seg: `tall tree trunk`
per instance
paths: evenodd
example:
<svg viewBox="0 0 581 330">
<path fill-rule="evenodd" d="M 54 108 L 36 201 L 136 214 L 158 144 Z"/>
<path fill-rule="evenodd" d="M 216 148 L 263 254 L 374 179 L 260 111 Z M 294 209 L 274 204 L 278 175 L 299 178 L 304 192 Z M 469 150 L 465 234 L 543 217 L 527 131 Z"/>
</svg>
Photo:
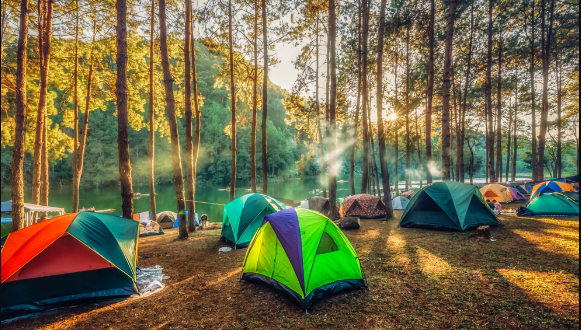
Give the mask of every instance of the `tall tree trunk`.
<svg viewBox="0 0 581 330">
<path fill-rule="evenodd" d="M 368 93 L 367 65 L 368 59 L 368 44 L 369 22 L 369 0 L 363 0 L 362 43 L 362 101 L 362 109 L 363 117 L 362 115 L 363 127 L 363 166 L 361 194 L 369 193 L 368 181 L 369 177 L 369 135 L 368 131 L 369 131 L 367 115 L 368 101 L 367 97 Z"/>
<path fill-rule="evenodd" d="M 467 103 L 468 89 L 470 82 L 472 59 L 473 36 L 474 28 L 474 2 L 471 7 L 471 12 L 470 35 L 469 40 L 468 59 L 467 63 L 466 74 L 463 97 L 462 115 L 461 124 L 461 134 L 459 150 L 460 150 L 460 167 L 460 178 L 461 182 L 465 182 L 465 168 L 464 145 L 466 138 L 466 123 Z"/>
<path fill-rule="evenodd" d="M 512 114 L 509 112 L 510 117 L 509 118 L 508 128 L 507 133 L 508 136 L 507 149 L 506 172 L 506 182 L 509 182 L 509 175 L 511 163 L 511 154 L 512 134 L 512 124 L 513 126 L 512 119 Z M 509 109 L 513 106 L 512 105 L 509 108 Z"/>
<path fill-rule="evenodd" d="M 518 119 L 518 77 L 515 77 L 516 88 L 515 107 L 514 113 L 513 138 L 514 139 L 513 143 L 512 168 L 511 179 L 513 182 L 516 181 L 516 167 L 517 163 L 518 145 L 517 127 Z"/>
<path fill-rule="evenodd" d="M 253 97 L 251 137 L 251 153 L 250 157 L 251 173 L 251 189 L 252 193 L 257 193 L 256 174 L 256 143 L 257 123 L 258 89 L 258 29 L 259 7 L 258 0 L 255 0 L 254 5 L 255 12 L 254 17 L 254 38 L 253 42 L 254 62 L 253 91 Z"/>
<path fill-rule="evenodd" d="M 395 58 L 395 68 L 394 66 L 395 72 L 394 76 L 395 94 L 395 101 L 396 99 L 394 110 L 397 116 L 394 122 L 395 147 L 395 165 L 394 172 L 395 170 L 394 187 L 395 190 L 394 195 L 396 197 L 400 195 L 399 182 L 399 127 L 398 123 L 399 117 L 399 113 L 402 109 L 399 109 L 399 102 L 397 102 L 398 98 L 398 74 L 399 56 L 397 52 L 397 48 L 396 47 Z"/>
<path fill-rule="evenodd" d="M 237 147 L 236 124 L 236 101 L 235 82 L 234 71 L 233 30 L 232 0 L 229 0 L 229 36 L 229 55 L 230 77 L 231 108 L 231 133 L 232 145 L 231 149 L 232 159 L 230 191 L 230 201 L 234 200 L 235 198 L 237 163 Z"/>
<path fill-rule="evenodd" d="M 542 0 L 542 18 L 541 22 L 542 38 L 543 77 L 543 90 L 541 114 L 541 122 L 539 139 L 538 162 L 537 166 L 539 171 L 538 176 L 538 181 L 544 180 L 544 166 L 545 168 L 544 158 L 546 146 L 546 138 L 548 127 L 549 106 L 548 97 L 548 84 L 551 49 L 551 45 L 554 15 L 555 0 L 551 0 L 549 24 L 548 30 L 545 37 L 546 26 L 545 21 L 546 16 L 545 11 L 546 7 L 545 0 Z"/>
<path fill-rule="evenodd" d="M 187 212 L 187 225 L 189 233 L 195 231 L 195 208 L 194 203 L 195 199 L 194 195 L 195 187 L 195 173 L 193 158 L 193 119 L 192 108 L 191 85 L 191 55 L 190 50 L 192 38 L 192 17 L 191 0 L 185 0 L 185 37 L 184 58 L 185 104 L 186 154 L 186 162 L 187 180 L 186 184 L 187 188 L 187 200 L 186 204 Z"/>
<path fill-rule="evenodd" d="M 451 167 L 455 169 L 453 177 L 455 181 L 460 182 L 459 157 L 459 149 L 460 141 L 459 143 L 460 135 L 460 125 L 459 121 L 460 119 L 458 105 L 458 101 L 456 85 L 456 76 L 455 67 L 453 64 L 452 75 L 453 102 L 454 112 L 454 121 L 455 145 L 456 161 L 455 166 Z"/>
<path fill-rule="evenodd" d="M 353 124 L 353 142 L 351 147 L 350 164 L 350 185 L 351 195 L 356 195 L 355 184 L 355 176 L 354 172 L 355 162 L 355 153 L 358 140 L 358 127 L 360 110 L 361 100 L 361 85 L 362 63 L 362 56 L 361 52 L 362 42 L 362 11 L 361 6 L 362 0 L 359 0 L 358 21 L 358 40 L 357 53 L 358 57 L 357 72 L 357 98 L 356 113 L 355 120 Z"/>
<path fill-rule="evenodd" d="M 78 101 L 78 50 L 79 28 L 79 0 L 76 0 L 76 10 L 75 37 L 75 54 L 74 77 L 74 111 L 73 109 L 74 117 L 74 139 L 73 162 L 73 189 L 72 210 L 73 214 L 78 212 L 79 202 L 79 195 L 80 177 L 77 168 L 78 146 L 79 142 L 78 138 L 79 134 Z"/>
<path fill-rule="evenodd" d="M 318 17 L 317 20 L 317 24 L 316 28 L 317 42 L 316 52 L 317 56 L 317 79 L 316 83 L 317 87 L 316 96 L 317 100 L 316 102 L 317 112 L 318 132 L 320 153 L 321 171 L 321 181 L 322 185 L 323 197 L 327 198 L 327 180 L 326 165 L 323 134 L 322 123 L 326 123 L 326 118 L 323 118 L 320 113 L 320 105 L 318 97 L 319 65 L 319 37 Z M 326 59 L 327 63 L 326 96 L 326 105 L 325 103 L 326 115 L 328 112 L 329 95 L 330 81 L 328 76 L 329 68 L 329 56 L 330 46 L 328 40 L 327 47 L 327 54 Z"/>
<path fill-rule="evenodd" d="M 12 211 L 12 232 L 22 229 L 24 226 L 25 215 L 24 210 L 24 191 L 23 166 L 25 154 L 25 148 L 27 108 L 26 82 L 27 68 L 27 60 L 29 1 L 27 0 L 22 0 L 20 7 L 20 21 L 17 54 L 16 87 L 16 104 L 15 127 L 15 137 L 12 157 L 11 170 L 11 189 Z"/>
<path fill-rule="evenodd" d="M 488 123 L 487 140 L 488 169 L 490 182 L 494 183 L 497 182 L 495 167 L 495 160 L 494 148 L 495 142 L 493 117 L 492 102 L 492 35 L 493 31 L 492 10 L 492 4 L 493 0 L 489 0 L 488 17 L 489 15 L 488 28 L 488 51 L 487 56 L 486 87 L 486 98 Z"/>
<path fill-rule="evenodd" d="M 486 172 L 485 170 L 486 183 L 489 183 L 489 173 L 490 175 L 489 168 L 489 161 L 488 161 L 490 154 L 488 147 L 489 149 L 489 133 L 490 135 L 488 116 L 488 104 L 486 100 L 485 103 L 485 111 L 484 109 L 485 117 L 485 130 L 486 134 L 485 138 L 486 146 Z"/>
<path fill-rule="evenodd" d="M 387 155 L 383 116 L 383 54 L 384 42 L 383 37 L 385 30 L 386 0 L 382 0 L 381 3 L 379 28 L 378 37 L 377 73 L 377 117 L 378 133 L 379 153 L 383 193 L 386 203 L 385 203 L 387 211 L 386 214 L 386 220 L 393 218 L 393 211 L 392 204 L 389 202 L 391 194 L 390 187 L 390 176 L 387 164 Z"/>
<path fill-rule="evenodd" d="M 196 121 L 196 126 L 195 139 L 192 158 L 193 158 L 193 198 L 194 214 L 196 210 L 195 197 L 196 192 L 197 172 L 197 167 L 200 147 L 201 141 L 201 114 L 199 104 L 199 93 L 197 85 L 196 56 L 194 37 L 194 20 L 192 17 L 192 24 L 191 43 L 190 41 L 191 49 L 191 53 L 192 61 L 191 65 L 192 75 L 193 95 L 194 103 L 194 110 Z M 187 226 L 190 232 L 195 232 L 195 224 Z"/>
<path fill-rule="evenodd" d="M 127 63 L 128 59 L 127 48 L 127 7 L 126 0 L 116 0 L 117 18 L 116 32 L 117 48 L 117 54 L 116 59 L 117 71 L 116 92 L 115 90 L 118 115 L 118 140 L 119 162 L 119 169 L 121 186 L 122 208 L 122 213 L 123 217 L 131 219 L 133 212 L 133 195 L 129 147 L 128 124 L 128 108 L 127 85 Z M 164 26 L 165 24 L 165 9 L 164 11 Z"/>
<path fill-rule="evenodd" d="M 496 131 L 497 137 L 497 144 L 496 148 L 497 154 L 497 165 L 498 181 L 502 183 L 502 171 L 503 167 L 502 160 L 502 55 L 503 39 L 500 35 L 499 46 L 499 51 L 498 74 L 498 79 L 497 96 L 498 100 L 497 107 L 497 127 Z"/>
<path fill-rule="evenodd" d="M 170 129 L 173 170 L 177 204 L 179 229 L 178 239 L 184 239 L 188 237 L 187 222 L 185 212 L 185 203 L 184 182 L 182 168 L 182 162 L 180 152 L 180 146 L 177 120 L 175 112 L 175 102 L 173 90 L 173 77 L 171 76 L 170 67 L 167 44 L 166 13 L 166 4 L 165 0 L 159 0 L 159 12 L 160 42 L 161 60 L 163 71 L 167 113 Z"/>
<path fill-rule="evenodd" d="M 329 162 L 329 183 L 330 219 L 336 219 L 339 217 L 336 205 L 337 201 L 336 158 L 339 157 L 336 153 L 336 111 L 337 97 L 336 42 L 337 35 L 336 28 L 336 9 L 335 0 L 329 0 L 329 28 L 330 50 L 330 72 L 331 78 L 330 101 L 329 113 L 330 125 L 330 136 L 328 136 Z"/>
<path fill-rule="evenodd" d="M 531 89 L 531 97 L 532 129 L 531 150 L 532 168 L 532 177 L 533 181 L 537 179 L 537 163 L 538 155 L 537 151 L 538 149 L 537 130 L 536 107 L 536 94 L 535 87 L 536 83 L 535 74 L 535 57 L 536 53 L 535 44 L 535 0 L 531 1 L 532 5 L 531 14 L 531 28 L 530 51 L 530 66 L 529 73 L 530 71 Z M 526 18 L 525 20 L 525 29 L 526 27 Z"/>
<path fill-rule="evenodd" d="M 94 57 L 93 56 L 93 49 L 91 49 L 90 63 L 89 68 L 89 72 L 87 80 L 87 91 L 85 103 L 85 109 L 82 129 L 81 138 L 80 144 L 77 157 L 77 167 L 75 170 L 77 174 L 79 186 L 83 170 L 84 162 L 84 158 L 87 142 L 88 127 L 89 119 L 89 115 L 91 96 Z M 93 26 L 92 48 L 94 47 L 96 36 L 96 26 L 97 22 L 94 19 Z"/>
<path fill-rule="evenodd" d="M 432 164 L 432 113 L 433 100 L 434 80 L 434 50 L 435 38 L 434 34 L 435 24 L 435 0 L 430 0 L 430 11 L 429 36 L 429 69 L 428 76 L 427 99 L 426 122 L 426 142 L 427 180 L 427 184 L 431 184 L 433 181 L 431 170 Z"/>
<path fill-rule="evenodd" d="M 423 188 L 423 178 L 422 161 L 421 140 L 421 132 L 419 128 L 419 114 L 417 110 L 416 111 L 416 128 L 417 144 L 418 158 L 418 162 L 419 182 L 420 188 Z"/>
<path fill-rule="evenodd" d="M 558 61 L 558 53 L 556 56 L 557 96 L 557 128 L 558 132 L 557 151 L 557 162 L 556 166 L 557 168 L 556 175 L 553 177 L 559 178 L 563 178 L 562 155 L 562 98 L 563 94 L 562 87 L 562 71 L 560 65 Z"/>
<path fill-rule="evenodd" d="M 409 98 L 410 86 L 410 48 L 409 50 L 410 42 L 410 34 L 411 22 L 408 21 L 406 31 L 406 107 L 405 111 L 406 129 L 406 160 L 405 183 L 405 188 L 407 192 L 410 188 L 411 170 L 411 147 L 410 116 L 410 102 Z"/>
<path fill-rule="evenodd" d="M 449 8 L 446 36 L 445 54 L 443 80 L 443 97 L 442 120 L 442 161 L 443 181 L 451 181 L 450 170 L 451 161 L 450 148 L 450 87 L 452 72 L 452 57 L 453 49 L 454 27 L 456 11 L 456 0 L 451 0 Z"/>
<path fill-rule="evenodd" d="M 262 104 L 263 108 L 262 121 L 262 151 L 263 189 L 263 194 L 268 195 L 268 178 L 267 155 L 267 116 L 268 94 L 268 56 L 267 19 L 266 0 L 262 0 L 262 12 L 263 32 L 264 62 L 263 91 L 263 100 Z"/>
<path fill-rule="evenodd" d="M 149 148 L 148 163 L 149 185 L 151 220 L 157 221 L 156 210 L 155 176 L 155 165 L 154 161 L 155 153 L 155 123 L 154 100 L 154 93 L 155 89 L 154 82 L 154 33 L 155 23 L 154 19 L 155 15 L 155 0 L 151 0 L 150 41 L 150 51 L 149 55 L 150 59 L 149 76 Z"/>
</svg>

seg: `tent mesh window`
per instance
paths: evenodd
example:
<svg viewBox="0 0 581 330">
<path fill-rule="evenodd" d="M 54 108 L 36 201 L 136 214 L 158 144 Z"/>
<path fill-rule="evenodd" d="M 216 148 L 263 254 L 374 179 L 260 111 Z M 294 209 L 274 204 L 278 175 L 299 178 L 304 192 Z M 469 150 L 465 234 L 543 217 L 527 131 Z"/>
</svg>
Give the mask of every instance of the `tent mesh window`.
<svg viewBox="0 0 581 330">
<path fill-rule="evenodd" d="M 317 255 L 334 252 L 339 250 L 337 245 L 331 236 L 326 232 L 324 232 L 321 239 L 316 255 Z"/>
</svg>

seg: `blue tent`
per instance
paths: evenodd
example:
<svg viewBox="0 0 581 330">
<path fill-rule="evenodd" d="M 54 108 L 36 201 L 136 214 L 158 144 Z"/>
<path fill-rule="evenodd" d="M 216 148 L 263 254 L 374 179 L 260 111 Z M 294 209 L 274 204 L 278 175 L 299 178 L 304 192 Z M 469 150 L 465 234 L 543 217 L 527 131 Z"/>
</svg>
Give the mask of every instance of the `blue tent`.
<svg viewBox="0 0 581 330">
<path fill-rule="evenodd" d="M 173 228 L 178 228 L 179 226 L 179 216 L 174 222 Z M 198 226 L 199 226 L 199 221 L 197 213 L 195 215 L 195 225 Z M 186 211 L 186 219 L 188 215 L 188 211 Z M 188 223 L 187 221 L 186 224 Z"/>
</svg>

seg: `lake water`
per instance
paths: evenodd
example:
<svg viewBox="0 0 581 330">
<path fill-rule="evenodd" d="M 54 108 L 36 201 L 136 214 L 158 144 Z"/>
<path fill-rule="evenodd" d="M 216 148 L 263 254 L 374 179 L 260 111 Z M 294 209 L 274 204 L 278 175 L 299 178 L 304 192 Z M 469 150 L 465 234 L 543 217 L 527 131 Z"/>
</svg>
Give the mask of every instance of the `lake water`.
<svg viewBox="0 0 581 330">
<path fill-rule="evenodd" d="M 206 214 L 211 222 L 221 222 L 224 204 L 229 202 L 229 191 L 221 191 L 224 187 L 206 184 L 197 186 L 196 199 L 196 211 L 199 215 Z M 322 188 L 319 178 L 306 178 L 302 180 L 298 179 L 282 182 L 269 182 L 269 196 L 297 201 L 303 200 L 314 196 L 308 192 Z M 120 188 L 116 187 L 94 189 L 90 188 L 81 189 L 79 207 L 84 208 L 95 207 L 96 210 L 115 209 L 114 214 L 121 213 L 121 205 Z M 156 195 L 157 212 L 168 211 L 176 212 L 177 206 L 174 185 L 156 186 Z M 64 208 L 67 212 L 71 212 L 72 197 L 72 187 L 61 187 L 53 185 L 50 190 L 49 197 L 49 205 Z M 149 211 L 150 196 L 145 196 L 134 200 L 134 213 Z M 340 182 L 338 186 L 337 197 L 342 198 L 350 195 L 350 187 L 349 182 Z M 236 198 L 248 194 L 245 190 L 250 188 L 250 184 L 238 184 L 236 191 Z M 9 186 L 1 191 L 1 201 L 10 200 L 10 190 Z M 134 187 L 134 192 L 139 192 L 145 194 L 149 191 L 147 186 Z M 31 202 L 31 193 L 29 185 L 25 189 L 25 202 Z M 412 185 L 419 188 L 419 181 L 413 181 Z M 361 183 L 358 179 L 355 186 L 358 191 Z M 474 182 L 484 182 L 484 179 L 479 179 Z M 348 181 L 348 177 L 342 179 Z M 406 188 L 402 184 L 401 189 Z"/>
</svg>

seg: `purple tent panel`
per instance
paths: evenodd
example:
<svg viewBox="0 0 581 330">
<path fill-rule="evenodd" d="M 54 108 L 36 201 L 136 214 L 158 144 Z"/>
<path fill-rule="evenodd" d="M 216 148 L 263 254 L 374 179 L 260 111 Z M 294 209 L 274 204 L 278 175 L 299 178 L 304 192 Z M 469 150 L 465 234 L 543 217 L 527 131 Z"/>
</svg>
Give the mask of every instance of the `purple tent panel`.
<svg viewBox="0 0 581 330">
<path fill-rule="evenodd" d="M 510 187 L 509 190 L 511 194 L 514 199 L 514 200 L 519 201 L 526 201 L 527 199 L 524 195 L 519 192 L 518 189 Z"/>
<path fill-rule="evenodd" d="M 301 234 L 298 220 L 298 216 L 295 209 L 288 209 L 268 215 L 264 218 L 263 225 L 269 221 L 286 253 L 293 268 L 297 276 L 299 282 L 304 293 L 305 292 L 304 275 L 304 271 Z"/>
</svg>

